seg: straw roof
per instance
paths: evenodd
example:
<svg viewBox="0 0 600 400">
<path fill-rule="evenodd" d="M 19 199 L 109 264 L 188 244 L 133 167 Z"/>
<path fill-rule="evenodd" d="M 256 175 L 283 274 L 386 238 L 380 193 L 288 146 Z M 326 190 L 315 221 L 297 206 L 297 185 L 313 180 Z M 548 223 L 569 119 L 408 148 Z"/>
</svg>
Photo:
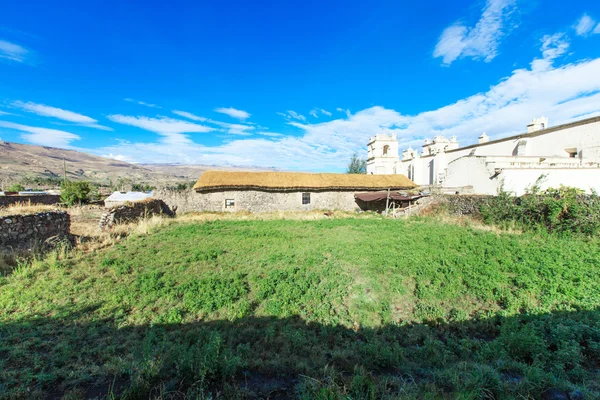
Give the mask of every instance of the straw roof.
<svg viewBox="0 0 600 400">
<path fill-rule="evenodd" d="M 271 191 L 290 190 L 377 190 L 388 189 L 397 190 L 415 188 L 416 184 L 403 175 L 381 175 L 321 173 L 317 174 L 284 172 L 231 172 L 210 170 L 204 173 L 193 188 L 198 192 L 220 190 L 253 189 Z"/>
</svg>

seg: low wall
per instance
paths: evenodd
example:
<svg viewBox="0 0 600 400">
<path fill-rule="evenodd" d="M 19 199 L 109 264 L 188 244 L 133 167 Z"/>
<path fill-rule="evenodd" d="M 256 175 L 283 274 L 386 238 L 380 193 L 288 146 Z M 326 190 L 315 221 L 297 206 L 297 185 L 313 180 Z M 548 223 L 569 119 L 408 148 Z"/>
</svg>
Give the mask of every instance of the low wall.
<svg viewBox="0 0 600 400">
<path fill-rule="evenodd" d="M 198 194 L 192 190 L 178 190 L 160 189 L 154 191 L 154 197 L 164 201 L 169 208 L 179 213 L 194 212 L 200 211 L 198 201 Z"/>
<path fill-rule="evenodd" d="M 152 199 L 138 202 L 130 203 L 110 208 L 105 211 L 99 222 L 99 226 L 100 230 L 109 229 L 114 225 L 133 222 L 146 217 L 154 215 L 159 215 L 174 216 L 175 212 L 168 207 L 162 200 Z"/>
<path fill-rule="evenodd" d="M 481 206 L 495 196 L 488 195 L 439 195 L 435 197 L 435 201 L 444 206 L 448 213 L 459 216 L 466 215 L 479 215 Z"/>
<path fill-rule="evenodd" d="M 0 217 L 0 248 L 30 248 L 37 243 L 44 242 L 50 238 L 59 237 L 70 237 L 70 218 L 69 214 L 63 211 L 47 212 L 25 215 L 16 215 Z"/>
<path fill-rule="evenodd" d="M 60 203 L 60 195 L 17 195 L 15 196 L 0 196 L 0 207 L 5 207 L 16 204 L 23 203 L 29 203 L 39 205 L 54 205 Z"/>
</svg>

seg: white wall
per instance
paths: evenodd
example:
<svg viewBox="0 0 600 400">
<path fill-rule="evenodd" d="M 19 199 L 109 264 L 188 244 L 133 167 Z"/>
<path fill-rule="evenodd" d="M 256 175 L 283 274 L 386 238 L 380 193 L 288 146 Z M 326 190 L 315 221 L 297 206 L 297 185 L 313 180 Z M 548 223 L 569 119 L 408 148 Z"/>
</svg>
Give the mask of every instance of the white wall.
<svg viewBox="0 0 600 400">
<path fill-rule="evenodd" d="M 575 187 L 584 190 L 589 193 L 592 188 L 600 193 L 600 169 L 548 169 L 508 170 L 504 169 L 501 176 L 504 182 L 504 190 L 513 192 L 517 195 L 525 194 L 527 188 L 534 184 L 537 179 L 543 174 L 547 174 L 541 185 L 542 190 L 551 187 L 557 188 L 561 185 Z"/>
<path fill-rule="evenodd" d="M 495 195 L 498 191 L 499 181 L 497 177 L 490 179 L 494 174 L 494 171 L 490 171 L 486 165 L 485 157 L 463 157 L 449 164 L 443 186 L 451 188 L 459 188 L 468 186 L 472 186 L 473 193 Z"/>
<path fill-rule="evenodd" d="M 561 184 L 578 187 L 587 190 L 598 185 L 595 181 L 600 173 L 600 169 L 584 168 L 569 168 L 563 169 L 563 165 L 549 165 L 569 162 L 580 163 L 600 162 L 600 120 L 569 127 L 555 131 L 546 132 L 542 131 L 534 137 L 520 137 L 442 153 L 435 156 L 418 157 L 412 160 L 397 162 L 396 173 L 408 174 L 409 166 L 414 166 L 414 172 L 410 178 L 419 185 L 437 185 L 440 172 L 444 176 L 443 187 L 473 186 L 474 193 L 497 194 L 499 179 L 490 179 L 495 173 L 495 166 L 504 169 L 501 178 L 505 179 L 505 184 L 519 194 L 523 194 L 526 187 L 532 184 L 543 173 L 549 173 L 547 185 L 556 187 Z M 510 158 L 517 155 L 517 145 L 523 140 L 527 141 L 525 154 L 531 157 L 529 161 L 525 158 Z M 531 168 L 532 160 L 537 157 L 549 159 L 537 167 Z M 571 158 L 566 149 L 577 148 L 577 161 Z M 503 162 L 492 159 L 495 157 L 504 157 Z M 525 161 L 528 161 L 529 166 L 518 166 Z M 467 157 L 472 154 L 478 157 Z M 555 158 L 552 162 L 549 158 Z M 486 156 L 491 158 L 485 160 Z"/>
<path fill-rule="evenodd" d="M 493 156 L 509 156 L 516 155 L 516 149 L 517 145 L 520 140 L 527 140 L 527 154 L 531 156 L 555 156 L 568 158 L 569 156 L 565 149 L 570 148 L 576 148 L 583 154 L 583 158 L 592 161 L 600 161 L 600 121 L 586 124 L 575 126 L 531 137 L 520 137 L 495 143 L 491 143 L 461 150 L 453 151 L 447 153 L 449 161 L 468 155 L 475 149 L 475 155 L 480 156 L 488 155 Z"/>
</svg>

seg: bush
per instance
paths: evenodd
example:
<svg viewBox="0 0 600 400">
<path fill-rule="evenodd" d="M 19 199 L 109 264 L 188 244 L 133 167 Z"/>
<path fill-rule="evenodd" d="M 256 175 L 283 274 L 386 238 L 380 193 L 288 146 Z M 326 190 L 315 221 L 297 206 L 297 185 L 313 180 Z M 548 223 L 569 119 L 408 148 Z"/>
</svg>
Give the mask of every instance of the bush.
<svg viewBox="0 0 600 400">
<path fill-rule="evenodd" d="M 574 233 L 588 235 L 594 235 L 600 232 L 600 197 L 595 193 L 586 196 L 580 189 L 563 186 L 542 191 L 539 188 L 539 180 L 525 196 L 515 197 L 504 191 L 481 206 L 480 211 L 485 222 L 489 224 L 505 225 L 512 224 L 528 230 L 542 230 L 555 233 L 568 234 Z"/>
<path fill-rule="evenodd" d="M 89 203 L 89 202 L 95 194 L 94 188 L 88 181 L 84 181 L 72 182 L 68 181 L 63 183 L 62 187 L 61 198 L 62 203 L 66 205 L 71 206 L 77 204 L 79 205 Z"/>
<path fill-rule="evenodd" d="M 25 187 L 23 185 L 19 184 L 14 184 L 10 186 L 6 191 L 11 192 L 18 192 L 25 191 Z"/>
<path fill-rule="evenodd" d="M 132 185 L 132 189 L 130 190 L 137 192 L 146 192 L 155 190 L 157 188 L 154 186 L 152 186 L 148 184 L 139 184 L 137 183 Z"/>
</svg>

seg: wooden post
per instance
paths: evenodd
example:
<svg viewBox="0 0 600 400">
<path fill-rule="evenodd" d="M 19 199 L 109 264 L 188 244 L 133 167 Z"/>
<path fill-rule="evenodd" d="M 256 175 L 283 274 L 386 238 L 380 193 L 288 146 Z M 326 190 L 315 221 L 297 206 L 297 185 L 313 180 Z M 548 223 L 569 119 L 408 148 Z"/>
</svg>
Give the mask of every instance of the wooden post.
<svg viewBox="0 0 600 400">
<path fill-rule="evenodd" d="M 389 187 L 387 192 L 386 207 L 385 214 L 386 216 L 388 215 L 389 205 L 390 190 Z"/>
<path fill-rule="evenodd" d="M 64 157 L 63 160 L 64 178 L 63 176 L 64 180 L 64 184 L 66 185 L 67 181 L 67 173 L 66 160 Z"/>
</svg>

